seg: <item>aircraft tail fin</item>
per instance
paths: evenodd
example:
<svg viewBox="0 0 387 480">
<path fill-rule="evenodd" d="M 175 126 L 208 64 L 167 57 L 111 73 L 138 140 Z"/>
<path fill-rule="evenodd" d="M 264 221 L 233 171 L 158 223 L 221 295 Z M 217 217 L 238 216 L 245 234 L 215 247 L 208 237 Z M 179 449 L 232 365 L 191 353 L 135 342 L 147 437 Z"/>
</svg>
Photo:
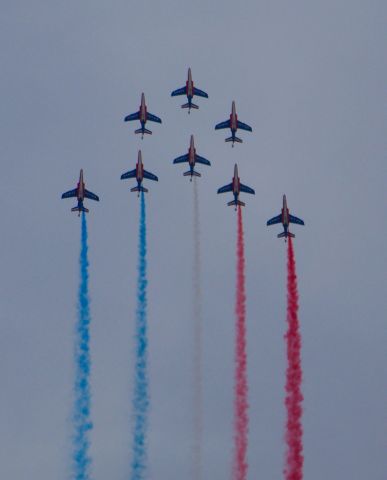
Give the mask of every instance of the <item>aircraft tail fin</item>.
<svg viewBox="0 0 387 480">
<path fill-rule="evenodd" d="M 284 238 L 288 237 L 295 238 L 295 234 L 292 233 L 288 231 L 287 233 L 285 232 L 283 232 L 277 235 L 277 238 Z"/>
<path fill-rule="evenodd" d="M 225 139 L 225 142 L 232 142 L 243 143 L 243 140 L 238 137 L 229 137 Z"/>
<path fill-rule="evenodd" d="M 227 203 L 228 206 L 234 206 L 232 205 L 237 206 L 237 205 L 240 206 L 245 206 L 245 203 L 239 200 L 236 201 L 234 200 Z"/>
<path fill-rule="evenodd" d="M 183 173 L 183 176 L 189 176 L 193 175 L 191 176 L 201 177 L 201 175 L 198 171 L 197 173 L 194 169 L 191 173 L 190 169 L 189 171 Z"/>
<path fill-rule="evenodd" d="M 194 109 L 199 109 L 199 106 L 195 104 L 191 103 L 192 104 L 188 103 L 187 103 L 182 105 L 181 104 L 181 108 L 186 109 L 186 108 L 191 109 L 189 108 Z"/>
<path fill-rule="evenodd" d="M 148 191 L 148 189 L 142 186 L 138 186 L 131 188 L 130 192 L 142 192 L 147 193 Z"/>
<path fill-rule="evenodd" d="M 152 133 L 153 132 L 145 128 L 144 129 L 140 128 L 140 129 L 135 130 L 135 134 L 149 134 L 151 135 Z"/>
</svg>

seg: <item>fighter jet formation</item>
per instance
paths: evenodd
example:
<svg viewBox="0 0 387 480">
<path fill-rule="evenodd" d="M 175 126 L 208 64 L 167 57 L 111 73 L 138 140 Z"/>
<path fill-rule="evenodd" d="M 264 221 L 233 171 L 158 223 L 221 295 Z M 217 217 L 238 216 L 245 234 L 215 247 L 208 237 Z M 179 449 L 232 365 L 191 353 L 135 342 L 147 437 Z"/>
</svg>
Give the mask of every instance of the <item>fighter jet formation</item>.
<svg viewBox="0 0 387 480">
<path fill-rule="evenodd" d="M 172 164 L 188 163 L 189 170 L 183 173 L 183 176 L 189 176 L 192 183 L 193 177 L 201 177 L 201 173 L 195 169 L 196 164 L 211 166 L 211 162 L 204 157 L 197 154 L 194 141 L 194 135 L 191 135 L 189 148 L 187 153 L 174 159 Z M 140 120 L 140 128 L 135 130 L 134 134 L 141 134 L 142 140 L 146 134 L 151 135 L 152 131 L 146 128 L 147 121 L 162 124 L 161 118 L 149 112 L 145 100 L 145 94 L 141 93 L 141 105 L 137 112 L 128 115 L 124 118 L 125 122 Z M 240 193 L 256 194 L 254 189 L 241 183 L 238 173 L 238 167 L 235 163 L 233 179 L 230 183 L 218 189 L 217 194 L 229 192 L 233 194 L 234 199 L 228 202 L 227 206 L 235 206 L 235 210 L 246 205 L 239 199 Z M 191 68 L 189 68 L 186 85 L 171 92 L 171 97 L 185 95 L 188 102 L 181 105 L 181 109 L 187 109 L 190 114 L 191 109 L 198 110 L 199 106 L 193 103 L 193 97 L 209 98 L 208 94 L 194 86 Z M 235 101 L 232 101 L 230 118 L 215 125 L 215 130 L 230 129 L 232 135 L 226 138 L 224 142 L 231 142 L 232 146 L 236 143 L 243 143 L 242 139 L 236 136 L 238 129 L 252 132 L 251 126 L 238 120 L 236 110 Z M 121 180 L 134 178 L 137 182 L 137 186 L 131 188 L 130 192 L 137 192 L 139 197 L 141 192 L 147 193 L 148 189 L 143 186 L 143 179 L 158 181 L 158 177 L 152 173 L 144 169 L 141 150 L 139 150 L 136 168 L 121 175 Z M 76 197 L 79 203 L 70 210 L 78 212 L 79 217 L 82 211 L 86 213 L 90 211 L 84 205 L 85 198 L 99 202 L 99 197 L 86 189 L 83 179 L 83 172 L 81 168 L 78 186 L 74 189 L 62 194 L 62 198 Z M 276 236 L 280 238 L 294 238 L 295 236 L 289 229 L 289 223 L 304 225 L 304 221 L 290 214 L 287 205 L 286 195 L 283 195 L 283 207 L 281 213 L 267 221 L 267 226 L 282 223 L 284 231 Z"/>
</svg>

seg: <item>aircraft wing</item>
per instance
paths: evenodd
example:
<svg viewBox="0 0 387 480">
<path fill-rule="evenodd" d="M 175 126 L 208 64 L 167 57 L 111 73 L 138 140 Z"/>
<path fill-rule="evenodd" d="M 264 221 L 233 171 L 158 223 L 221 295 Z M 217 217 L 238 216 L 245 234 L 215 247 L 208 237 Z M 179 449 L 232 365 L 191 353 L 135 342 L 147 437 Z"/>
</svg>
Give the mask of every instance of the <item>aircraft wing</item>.
<svg viewBox="0 0 387 480">
<path fill-rule="evenodd" d="M 217 130 L 219 129 L 230 128 L 230 120 L 226 120 L 226 121 L 220 123 L 215 126 L 216 131 Z"/>
<path fill-rule="evenodd" d="M 190 155 L 186 154 L 184 155 L 183 155 L 174 159 L 173 163 L 176 164 L 181 163 L 188 162 L 189 156 Z"/>
<path fill-rule="evenodd" d="M 139 120 L 140 116 L 140 112 L 138 110 L 138 112 L 131 114 L 125 117 L 124 120 L 126 122 L 128 121 Z"/>
<path fill-rule="evenodd" d="M 206 98 L 208 98 L 208 94 L 205 92 L 195 87 L 194 86 L 193 91 L 194 95 Z"/>
<path fill-rule="evenodd" d="M 134 169 L 134 170 L 126 172 L 127 173 L 122 174 L 120 178 L 123 179 L 135 178 L 136 176 L 136 169 Z"/>
<path fill-rule="evenodd" d="M 238 119 L 237 123 L 237 127 L 240 129 L 252 132 L 252 128 L 248 125 L 242 122 L 241 123 Z"/>
<path fill-rule="evenodd" d="M 198 155 L 196 155 L 195 162 L 198 163 L 210 166 L 211 165 L 210 161 L 209 161 L 203 157 L 202 157 Z"/>
<path fill-rule="evenodd" d="M 229 192 L 233 190 L 233 184 L 231 183 L 229 184 L 224 186 L 218 189 L 217 193 L 219 194 L 220 193 L 224 193 Z"/>
<path fill-rule="evenodd" d="M 241 182 L 240 184 L 240 191 L 245 193 L 254 194 L 255 194 L 255 191 L 251 188 L 247 186 L 242 184 Z"/>
<path fill-rule="evenodd" d="M 157 181 L 158 181 L 158 177 L 155 175 L 145 170 L 143 170 L 143 177 L 150 180 Z"/>
<path fill-rule="evenodd" d="M 91 199 L 97 201 L 99 201 L 99 197 L 95 194 L 85 189 L 84 192 L 85 199 L 86 198 Z"/>
<path fill-rule="evenodd" d="M 277 223 L 282 223 L 282 214 L 281 214 L 277 216 L 272 218 L 273 219 L 268 220 L 267 223 L 268 227 L 270 225 L 279 224 Z"/>
<path fill-rule="evenodd" d="M 289 222 L 292 223 L 302 225 L 304 225 L 304 221 L 301 219 L 299 219 L 299 218 L 289 214 Z"/>
<path fill-rule="evenodd" d="M 180 88 L 176 90 L 174 90 L 171 94 L 171 96 L 175 96 L 184 95 L 186 94 L 186 87 L 181 87 L 183 88 Z"/>
<path fill-rule="evenodd" d="M 63 193 L 61 198 L 63 199 L 66 198 L 77 197 L 77 189 L 73 189 L 75 190 L 71 190 L 67 192 Z"/>
<path fill-rule="evenodd" d="M 147 120 L 152 121 L 158 123 L 162 123 L 162 120 L 158 117 L 148 112 L 147 115 Z"/>
</svg>

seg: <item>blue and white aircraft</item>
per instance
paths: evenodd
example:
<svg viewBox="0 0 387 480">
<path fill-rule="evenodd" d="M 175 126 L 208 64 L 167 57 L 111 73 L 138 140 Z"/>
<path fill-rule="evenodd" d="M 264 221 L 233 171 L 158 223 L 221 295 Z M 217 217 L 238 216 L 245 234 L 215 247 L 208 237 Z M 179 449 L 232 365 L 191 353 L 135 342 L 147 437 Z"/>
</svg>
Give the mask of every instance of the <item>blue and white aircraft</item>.
<svg viewBox="0 0 387 480">
<path fill-rule="evenodd" d="M 245 203 L 239 200 L 239 196 L 240 192 L 248 193 L 251 194 L 255 194 L 255 191 L 251 188 L 241 183 L 238 174 L 238 168 L 235 163 L 234 170 L 234 175 L 231 183 L 222 187 L 218 189 L 217 193 L 232 192 L 234 196 L 234 200 L 227 203 L 228 207 L 229 206 L 235 205 L 235 210 L 237 210 L 237 206 L 245 206 Z"/>
<path fill-rule="evenodd" d="M 197 155 L 196 150 L 194 144 L 194 137 L 195 136 L 191 135 L 190 142 L 190 146 L 187 154 L 181 156 L 174 159 L 173 163 L 176 164 L 187 162 L 189 163 L 190 170 L 182 174 L 185 176 L 190 176 L 190 181 L 192 181 L 192 176 L 201 177 L 200 173 L 194 170 L 195 164 L 197 163 L 206 165 L 210 166 L 212 164 L 208 160 L 201 156 Z"/>
<path fill-rule="evenodd" d="M 285 242 L 288 236 L 289 237 L 295 238 L 295 235 L 289 231 L 289 224 L 291 223 L 300 225 L 304 225 L 304 221 L 299 218 L 289 214 L 289 210 L 287 204 L 286 195 L 283 195 L 283 206 L 281 214 L 267 221 L 267 226 L 282 223 L 285 231 L 277 235 L 278 238 L 285 238 Z"/>
<path fill-rule="evenodd" d="M 61 198 L 63 199 L 67 198 L 76 197 L 78 201 L 78 205 L 70 210 L 78 212 L 78 216 L 80 216 L 80 212 L 84 212 L 86 213 L 90 211 L 83 205 L 85 197 L 92 200 L 99 201 L 99 197 L 95 194 L 85 189 L 85 184 L 83 180 L 83 168 L 80 171 L 79 181 L 76 188 L 67 192 L 63 193 Z"/>
<path fill-rule="evenodd" d="M 147 107 L 145 103 L 145 97 L 143 92 L 141 98 L 141 104 L 138 112 L 129 115 L 124 118 L 124 122 L 139 120 L 141 124 L 141 128 L 136 130 L 135 129 L 135 134 L 142 134 L 141 138 L 143 138 L 145 134 L 152 134 L 152 131 L 145 128 L 145 125 L 148 120 L 161 124 L 162 120 L 157 116 L 152 114 L 147 111 Z"/>
<path fill-rule="evenodd" d="M 176 90 L 171 93 L 171 96 L 175 96 L 186 95 L 188 100 L 188 103 L 181 105 L 181 108 L 188 108 L 188 113 L 190 113 L 190 109 L 197 109 L 200 107 L 192 103 L 192 98 L 193 100 L 194 95 L 206 98 L 208 98 L 208 94 L 205 92 L 195 87 L 192 80 L 191 67 L 188 70 L 188 78 L 185 86 Z"/>
<path fill-rule="evenodd" d="M 133 178 L 136 178 L 137 182 L 137 187 L 131 188 L 130 192 L 138 192 L 138 197 L 141 192 L 147 193 L 148 189 L 142 186 L 142 182 L 144 178 L 149 180 L 158 181 L 158 177 L 155 175 L 145 170 L 143 166 L 141 150 L 138 150 L 138 160 L 135 169 L 127 172 L 121 175 L 121 180 Z"/>
<path fill-rule="evenodd" d="M 236 113 L 235 102 L 234 100 L 232 103 L 232 110 L 230 115 L 230 119 L 220 123 L 215 126 L 215 130 L 230 128 L 231 132 L 231 137 L 226 138 L 224 142 L 232 142 L 232 148 L 235 142 L 242 143 L 242 139 L 236 137 L 236 133 L 238 128 L 244 130 L 252 132 L 252 128 L 248 125 L 244 123 L 239 121 Z"/>
</svg>

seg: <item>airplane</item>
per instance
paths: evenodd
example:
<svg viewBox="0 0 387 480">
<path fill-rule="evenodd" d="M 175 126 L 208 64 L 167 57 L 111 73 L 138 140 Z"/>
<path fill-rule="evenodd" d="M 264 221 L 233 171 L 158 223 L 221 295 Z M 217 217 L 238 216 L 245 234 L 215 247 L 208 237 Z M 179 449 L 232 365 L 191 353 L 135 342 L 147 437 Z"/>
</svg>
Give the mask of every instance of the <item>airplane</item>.
<svg viewBox="0 0 387 480">
<path fill-rule="evenodd" d="M 242 139 L 236 137 L 236 133 L 238 128 L 244 130 L 252 132 L 252 128 L 248 125 L 244 123 L 239 121 L 236 113 L 235 102 L 234 100 L 232 103 L 232 109 L 230 119 L 220 123 L 215 126 L 216 130 L 220 129 L 229 128 L 231 129 L 231 137 L 225 139 L 225 142 L 232 142 L 232 148 L 235 142 L 242 143 Z"/>
<path fill-rule="evenodd" d="M 251 188 L 241 183 L 238 174 L 238 168 L 236 163 L 234 169 L 234 176 L 231 183 L 222 187 L 218 189 L 217 193 L 233 192 L 234 200 L 227 203 L 228 206 L 235 205 L 235 210 L 237 210 L 237 206 L 245 206 L 245 203 L 239 200 L 239 193 L 243 192 L 251 194 L 255 194 L 255 191 Z"/>
<path fill-rule="evenodd" d="M 153 122 L 162 123 L 162 120 L 158 117 L 152 114 L 147 111 L 147 107 L 145 103 L 145 96 L 142 92 L 141 99 L 141 104 L 138 112 L 129 115 L 124 118 L 125 122 L 136 120 L 140 120 L 141 125 L 140 129 L 135 130 L 135 134 L 141 133 L 142 135 L 141 137 L 143 140 L 144 134 L 152 134 L 152 131 L 145 128 L 145 125 L 148 120 Z"/>
<path fill-rule="evenodd" d="M 188 103 L 181 105 L 181 108 L 188 108 L 188 112 L 189 114 L 191 109 L 199 109 L 199 106 L 192 103 L 192 99 L 194 95 L 206 98 L 208 98 L 208 94 L 205 92 L 195 87 L 192 80 L 191 68 L 188 69 L 188 79 L 185 86 L 176 90 L 171 93 L 171 96 L 187 95 Z"/>
<path fill-rule="evenodd" d="M 175 159 L 174 159 L 173 163 L 176 164 L 181 163 L 188 162 L 190 170 L 182 174 L 185 176 L 190 176 L 190 181 L 192 182 L 192 176 L 201 177 L 200 173 L 194 170 L 195 164 L 198 163 L 210 166 L 212 164 L 206 159 L 196 154 L 196 150 L 194 144 L 194 137 L 195 136 L 191 135 L 190 142 L 190 146 L 187 154 L 181 156 Z"/>
<path fill-rule="evenodd" d="M 135 169 L 127 172 L 121 175 L 121 180 L 132 178 L 136 178 L 138 186 L 131 188 L 130 192 L 138 192 L 138 196 L 140 196 L 140 192 L 148 193 L 148 189 L 142 186 L 142 182 L 144 178 L 149 180 L 158 181 L 158 177 L 155 175 L 145 170 L 144 169 L 142 159 L 142 154 L 140 149 L 138 152 L 138 160 Z"/>
<path fill-rule="evenodd" d="M 275 224 L 282 223 L 285 231 L 277 235 L 278 238 L 285 238 L 285 242 L 288 237 L 295 238 L 295 235 L 289 231 L 289 224 L 292 223 L 300 225 L 304 225 L 304 221 L 299 218 L 289 214 L 289 210 L 287 206 L 287 202 L 286 195 L 283 195 L 283 206 L 281 214 L 267 221 L 267 226 L 273 225 Z"/>
<path fill-rule="evenodd" d="M 85 198 L 91 199 L 99 202 L 99 197 L 93 193 L 85 189 L 85 184 L 83 180 L 83 168 L 80 171 L 79 181 L 76 188 L 67 192 L 63 193 L 61 197 L 62 199 L 67 198 L 76 197 L 78 201 L 78 205 L 70 210 L 73 212 L 77 211 L 79 217 L 81 212 L 90 212 L 83 204 Z"/>
</svg>

